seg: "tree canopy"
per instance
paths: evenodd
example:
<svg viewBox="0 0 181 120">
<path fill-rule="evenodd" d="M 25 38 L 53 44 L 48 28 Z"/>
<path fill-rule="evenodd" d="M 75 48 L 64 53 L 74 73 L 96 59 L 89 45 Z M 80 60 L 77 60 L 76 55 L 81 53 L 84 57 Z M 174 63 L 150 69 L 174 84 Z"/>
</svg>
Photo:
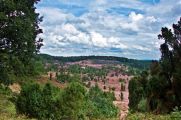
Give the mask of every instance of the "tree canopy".
<svg viewBox="0 0 181 120">
<path fill-rule="evenodd" d="M 41 0 L 0 0 L 0 77 L 1 75 L 0 82 L 3 83 L 8 84 L 12 81 L 10 81 L 10 76 L 17 76 L 25 74 L 32 74 L 33 70 L 33 63 L 32 59 L 33 57 L 39 50 L 42 45 L 42 39 L 37 37 L 38 34 L 42 33 L 42 29 L 40 29 L 39 24 L 42 20 L 42 16 L 41 18 L 37 12 L 36 14 L 36 9 L 35 4 L 36 4 Z"/>
</svg>

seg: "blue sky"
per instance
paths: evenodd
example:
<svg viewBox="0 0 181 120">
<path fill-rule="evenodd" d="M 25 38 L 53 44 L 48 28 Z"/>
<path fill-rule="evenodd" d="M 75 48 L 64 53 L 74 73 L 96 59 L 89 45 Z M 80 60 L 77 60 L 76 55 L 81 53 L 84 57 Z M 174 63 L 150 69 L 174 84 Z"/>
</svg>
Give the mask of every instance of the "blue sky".
<svg viewBox="0 0 181 120">
<path fill-rule="evenodd" d="M 130 58 L 141 59 L 159 59 L 160 55 L 159 46 L 163 41 L 157 39 L 157 36 L 160 32 L 161 27 L 165 26 L 170 27 L 174 23 L 178 21 L 179 17 L 181 17 L 181 0 L 42 0 L 37 6 L 37 11 L 44 17 L 44 21 L 40 24 L 44 31 L 44 33 L 40 35 L 44 40 L 44 45 L 41 50 L 41 53 L 46 53 L 51 55 L 62 56 L 68 56 L 91 55 L 101 55 L 118 56 Z"/>
</svg>

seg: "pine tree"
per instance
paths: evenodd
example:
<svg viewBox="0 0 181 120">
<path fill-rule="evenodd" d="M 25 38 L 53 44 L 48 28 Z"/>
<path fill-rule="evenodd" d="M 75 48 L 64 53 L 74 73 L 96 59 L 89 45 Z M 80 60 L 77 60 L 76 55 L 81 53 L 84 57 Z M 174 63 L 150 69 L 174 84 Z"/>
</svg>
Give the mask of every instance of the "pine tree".
<svg viewBox="0 0 181 120">
<path fill-rule="evenodd" d="M 180 89 L 181 83 L 181 18 L 180 20 L 177 24 L 173 24 L 173 32 L 172 30 L 165 27 L 161 29 L 161 34 L 157 35 L 159 36 L 157 37 L 165 42 L 160 46 L 161 55 L 161 59 L 157 62 L 153 62 L 153 63 L 150 69 L 151 76 L 150 77 L 147 88 L 148 94 L 148 104 L 151 110 L 157 109 L 157 112 L 168 112 L 172 110 L 176 106 L 181 106 L 181 92 L 180 94 L 181 88 Z"/>
</svg>

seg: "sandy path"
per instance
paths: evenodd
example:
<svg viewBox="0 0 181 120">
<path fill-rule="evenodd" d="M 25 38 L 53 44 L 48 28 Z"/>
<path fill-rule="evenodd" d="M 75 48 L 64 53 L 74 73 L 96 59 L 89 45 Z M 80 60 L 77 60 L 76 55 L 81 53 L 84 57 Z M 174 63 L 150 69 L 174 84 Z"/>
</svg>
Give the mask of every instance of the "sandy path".
<svg viewBox="0 0 181 120">
<path fill-rule="evenodd" d="M 124 98 L 121 102 L 120 97 L 119 99 L 115 99 L 117 100 L 113 102 L 115 106 L 116 105 L 120 110 L 119 119 L 121 120 L 125 120 L 128 113 L 129 106 L 128 108 L 129 101 L 128 96 L 129 96 L 128 89 L 125 89 L 127 90 L 123 92 L 123 97 L 124 95 L 123 99 Z M 118 94 L 117 92 L 116 94 Z"/>
<path fill-rule="evenodd" d="M 129 81 L 131 77 L 127 76 L 124 76 L 120 74 L 118 77 L 108 77 L 110 81 L 111 80 L 109 83 L 110 85 L 116 88 L 114 92 L 116 99 L 113 103 L 120 109 L 119 118 L 119 120 L 125 120 L 128 113 L 129 106 L 128 108 L 129 100 L 129 92 L 128 87 Z M 120 77 L 121 78 L 125 80 L 125 91 L 122 91 L 121 90 L 121 85 L 119 81 Z M 120 95 L 121 95 L 121 91 L 123 93 L 123 100 L 121 100 Z"/>
</svg>

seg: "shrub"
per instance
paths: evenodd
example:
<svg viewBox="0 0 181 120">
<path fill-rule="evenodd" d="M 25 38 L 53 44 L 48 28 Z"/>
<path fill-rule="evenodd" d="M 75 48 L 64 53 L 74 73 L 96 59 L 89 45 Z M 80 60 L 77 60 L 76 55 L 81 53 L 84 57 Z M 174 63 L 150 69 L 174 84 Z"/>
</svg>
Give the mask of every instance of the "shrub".
<svg viewBox="0 0 181 120">
<path fill-rule="evenodd" d="M 61 98 L 62 97 L 61 101 L 60 102 L 61 104 L 60 105 L 62 109 L 62 116 L 63 114 L 62 118 L 64 119 L 71 120 L 77 120 L 84 119 L 85 116 L 84 107 L 86 104 L 85 93 L 86 95 L 86 90 L 80 83 L 74 82 L 73 83 L 69 83 L 71 84 L 63 91 Z"/>
<path fill-rule="evenodd" d="M 54 87 L 49 84 L 46 84 L 46 85 L 42 87 L 38 84 L 27 84 L 22 87 L 22 90 L 16 101 L 16 108 L 19 114 L 24 114 L 30 117 L 37 118 L 40 120 L 48 119 L 59 120 L 83 120 L 88 118 L 86 117 L 92 118 L 96 118 L 100 119 L 105 118 L 110 118 L 117 117 L 118 111 L 118 109 L 113 105 L 113 101 L 115 98 L 113 93 L 106 93 L 102 91 L 98 88 L 98 86 L 91 88 L 88 94 L 84 86 L 77 82 L 73 82 L 68 85 L 69 86 L 62 91 L 61 91 L 57 88 Z"/>
<path fill-rule="evenodd" d="M 147 102 L 145 98 L 144 100 L 143 97 L 140 102 L 138 104 L 138 110 L 141 112 L 146 112 L 147 110 L 147 105 L 146 107 Z"/>
<path fill-rule="evenodd" d="M 57 76 L 57 80 L 63 83 L 68 82 L 80 82 L 80 75 L 76 74 L 71 74 L 73 75 L 62 73 Z"/>
<path fill-rule="evenodd" d="M 181 111 L 179 111 L 178 107 L 175 107 L 173 113 L 172 111 L 171 116 L 172 120 L 180 120 L 181 118 Z"/>
<path fill-rule="evenodd" d="M 131 113 L 130 112 L 126 118 L 126 120 L 174 120 L 169 116 L 171 115 L 156 115 L 149 113 L 132 113 L 134 114 Z M 176 119 L 179 120 L 181 119 Z"/>
<path fill-rule="evenodd" d="M 11 94 L 11 90 L 6 86 L 2 84 L 0 84 L 0 94 L 6 95 L 10 95 Z"/>
<path fill-rule="evenodd" d="M 47 119 L 60 119 L 58 113 L 57 115 L 55 111 L 61 108 L 57 108 L 56 103 L 57 100 L 56 97 L 58 95 L 59 91 L 54 87 L 49 84 L 46 84 L 42 89 L 39 84 L 27 84 L 22 87 L 22 90 L 20 94 L 17 99 L 16 104 L 16 108 L 18 113 L 28 115 L 26 116 L 37 118 L 42 120 L 46 118 Z"/>
<path fill-rule="evenodd" d="M 27 116 L 40 119 L 40 120 L 49 119 L 57 120 L 64 119 L 77 120 L 84 119 L 86 115 L 85 109 L 88 109 L 85 107 L 86 103 L 86 99 L 85 95 L 86 93 L 86 89 L 79 83 L 73 82 L 66 88 L 62 91 L 61 91 L 57 88 L 56 88 L 49 84 L 47 84 L 43 87 L 42 87 L 38 84 L 27 84 L 22 87 L 22 90 L 16 101 L 16 108 L 18 112 L 18 113 L 27 115 Z"/>
<path fill-rule="evenodd" d="M 140 79 L 138 77 L 134 77 L 134 78 L 130 80 L 129 85 L 129 108 L 131 108 L 133 110 L 137 110 L 138 106 L 139 103 L 143 96 L 144 91 L 142 86 L 141 85 L 138 80 Z"/>
<path fill-rule="evenodd" d="M 91 112 L 92 114 L 91 118 L 111 118 L 116 117 L 118 113 L 118 109 L 113 105 L 113 101 L 115 98 L 113 93 L 109 93 L 108 91 L 108 93 L 104 92 L 96 85 L 96 86 L 91 88 L 89 92 L 88 97 L 90 101 L 91 105 L 92 103 L 92 108 L 93 108 Z"/>
</svg>

